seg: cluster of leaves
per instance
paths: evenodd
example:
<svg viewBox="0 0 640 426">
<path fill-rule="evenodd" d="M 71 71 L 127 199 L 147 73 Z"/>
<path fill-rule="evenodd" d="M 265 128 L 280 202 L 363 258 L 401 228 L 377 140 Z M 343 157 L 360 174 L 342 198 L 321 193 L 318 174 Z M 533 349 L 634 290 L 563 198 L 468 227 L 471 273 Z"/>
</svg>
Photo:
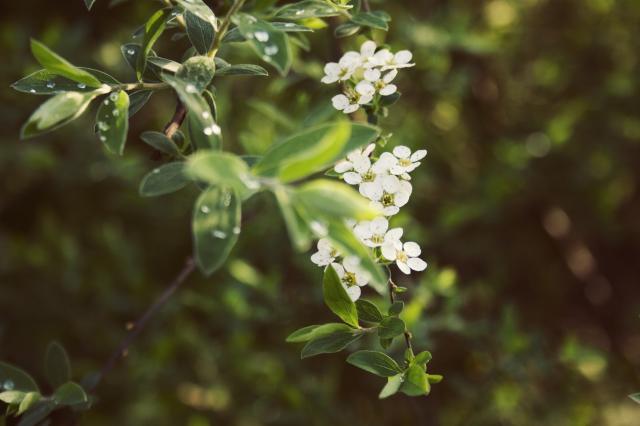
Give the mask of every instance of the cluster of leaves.
<svg viewBox="0 0 640 426">
<path fill-rule="evenodd" d="M 69 409 L 75 412 L 85 411 L 91 407 L 93 400 L 83 386 L 71 380 L 72 375 L 70 361 L 64 348 L 58 342 L 52 342 L 47 349 L 45 357 L 45 375 L 49 386 L 53 391 L 49 394 L 43 393 L 33 377 L 21 369 L 0 361 L 0 401 L 7 405 L 6 416 L 21 416 L 17 426 L 33 426 L 38 424 L 55 410 Z"/>
<path fill-rule="evenodd" d="M 286 340 L 292 343 L 306 342 L 301 353 L 302 359 L 321 354 L 339 352 L 352 343 L 369 334 L 377 335 L 380 346 L 387 349 L 395 338 L 402 337 L 407 333 L 404 321 L 399 317 L 404 307 L 403 301 L 394 301 L 384 315 L 374 303 L 365 299 L 359 299 L 355 303 L 350 299 L 333 267 L 329 266 L 325 271 L 323 281 L 323 291 L 324 301 L 331 311 L 344 322 L 308 326 L 295 331 Z M 363 350 L 353 353 L 347 358 L 347 362 L 368 372 L 387 379 L 387 383 L 381 391 L 379 397 L 386 398 L 399 391 L 410 396 L 427 395 L 430 391 L 430 384 L 442 381 L 442 375 L 432 375 L 427 373 L 427 364 L 431 359 L 431 352 L 425 351 L 415 355 L 411 346 L 405 350 L 403 363 L 400 364 L 383 352 L 375 350 Z"/>
</svg>

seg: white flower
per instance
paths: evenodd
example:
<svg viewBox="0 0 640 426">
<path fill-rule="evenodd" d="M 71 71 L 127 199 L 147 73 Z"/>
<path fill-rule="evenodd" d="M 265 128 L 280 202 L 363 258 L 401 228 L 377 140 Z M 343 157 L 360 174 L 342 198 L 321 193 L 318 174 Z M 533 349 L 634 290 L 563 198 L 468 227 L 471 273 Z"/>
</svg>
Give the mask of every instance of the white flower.
<svg viewBox="0 0 640 426">
<path fill-rule="evenodd" d="M 318 251 L 311 256 L 311 261 L 317 265 L 323 267 L 328 265 L 335 261 L 336 257 L 338 256 L 338 252 L 330 244 L 329 240 L 323 238 L 318 241 L 317 246 Z"/>
<path fill-rule="evenodd" d="M 356 70 L 360 65 L 360 55 L 355 52 L 347 52 L 340 60 L 338 63 L 332 62 L 326 64 L 324 68 L 325 75 L 321 80 L 322 83 L 329 84 L 341 81 L 349 80 Z"/>
<path fill-rule="evenodd" d="M 420 150 L 416 151 L 412 154 L 410 149 L 405 146 L 398 146 L 393 149 L 393 155 L 399 160 L 390 169 L 391 173 L 395 175 L 401 175 L 412 172 L 414 170 L 421 164 L 420 160 L 424 158 L 427 154 L 427 150 Z"/>
<path fill-rule="evenodd" d="M 387 49 L 379 50 L 370 61 L 374 63 L 377 66 L 381 67 L 381 71 L 384 71 L 394 69 L 406 68 L 416 66 L 411 61 L 413 55 L 409 50 L 403 50 L 394 54 Z"/>
<path fill-rule="evenodd" d="M 360 267 L 360 260 L 356 257 L 348 257 L 343 260 L 342 264 L 336 263 L 331 264 L 340 279 L 342 284 L 350 298 L 354 302 L 359 299 L 361 292 L 360 287 L 367 285 L 370 279 L 369 273 Z"/>
<path fill-rule="evenodd" d="M 366 245 L 373 248 L 381 246 L 386 243 L 398 240 L 402 237 L 403 232 L 402 228 L 395 228 L 388 230 L 389 223 L 386 217 L 380 217 L 370 221 L 360 221 L 354 228 L 354 232 L 359 239 Z"/>
<path fill-rule="evenodd" d="M 382 246 L 381 251 L 384 258 L 391 261 L 395 261 L 396 264 L 401 271 L 406 274 L 410 274 L 411 270 L 418 271 L 424 271 L 427 267 L 427 263 L 418 257 L 421 253 L 421 250 L 418 244 L 414 242 L 407 242 L 403 244 L 399 239 L 386 241 Z"/>
<path fill-rule="evenodd" d="M 364 42 L 361 46 L 360 53 L 360 59 L 361 65 L 365 68 L 370 68 L 376 65 L 373 61 L 375 53 L 377 46 L 374 41 L 369 40 Z"/>
<path fill-rule="evenodd" d="M 385 216 L 391 216 L 397 214 L 400 208 L 405 205 L 408 201 L 412 192 L 412 186 L 408 181 L 399 179 L 397 176 L 389 175 L 378 178 L 371 187 L 366 189 L 367 194 L 363 194 L 372 200 L 373 205 L 381 210 Z"/>
<path fill-rule="evenodd" d="M 347 114 L 352 113 L 358 110 L 361 105 L 367 104 L 371 102 L 373 98 L 373 95 L 369 95 L 365 89 L 361 88 L 364 93 L 358 92 L 357 87 L 355 92 L 353 91 L 348 94 L 350 95 L 341 94 L 337 95 L 332 98 L 332 103 L 334 108 Z"/>
<path fill-rule="evenodd" d="M 348 155 L 346 160 L 340 161 L 334 168 L 335 172 L 343 175 L 343 179 L 349 184 L 356 185 L 362 182 L 362 176 L 368 172 L 371 166 L 371 162 L 369 157 L 375 148 L 375 144 L 371 144 L 362 150 L 358 150 L 354 151 Z"/>
<path fill-rule="evenodd" d="M 380 70 L 375 68 L 372 68 L 365 71 L 364 77 L 367 81 L 371 83 L 374 88 L 380 95 L 385 96 L 389 96 L 397 91 L 397 86 L 393 84 L 390 84 L 397 75 L 398 71 L 394 69 L 390 71 L 383 76 Z"/>
</svg>

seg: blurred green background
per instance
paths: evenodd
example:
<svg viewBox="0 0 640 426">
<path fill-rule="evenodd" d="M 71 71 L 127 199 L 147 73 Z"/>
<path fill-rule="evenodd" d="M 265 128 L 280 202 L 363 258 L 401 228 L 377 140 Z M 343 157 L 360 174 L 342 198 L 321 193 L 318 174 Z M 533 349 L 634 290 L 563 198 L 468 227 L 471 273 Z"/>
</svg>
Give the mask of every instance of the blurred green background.
<svg viewBox="0 0 640 426">
<path fill-rule="evenodd" d="M 403 96 L 382 125 L 395 133 L 391 143 L 430 150 L 414 179 L 414 196 L 394 225 L 404 226 L 409 239 L 421 242 L 429 270 L 397 281 L 411 289 L 406 316 L 420 349 L 432 350 L 431 371 L 446 376 L 427 398 L 376 400 L 383 381 L 344 363 L 345 353 L 300 361 L 299 347 L 283 341 L 296 328 L 333 319 L 321 300 L 320 270 L 291 249 L 276 205 L 267 193 L 251 201 L 244 211 L 251 217 L 226 268 L 207 280 L 196 274 L 152 323 L 122 363 L 99 388 L 100 401 L 80 422 L 95 425 L 612 425 L 640 425 L 640 407 L 626 397 L 640 388 L 640 190 L 640 3 L 636 0 L 396 0 L 371 4 L 392 14 L 391 47 L 412 49 L 417 67 L 402 73 L 398 83 Z M 29 37 L 38 38 L 77 64 L 104 69 L 124 81 L 133 81 L 118 48 L 159 4 L 149 1 L 128 2 L 110 10 L 101 0 L 90 14 L 81 0 L 58 1 L 5 1 L 0 24 L 0 358 L 18 365 L 42 379 L 42 356 L 49 340 L 59 339 L 71 354 L 76 380 L 100 367 L 125 333 L 125 324 L 135 319 L 174 276 L 190 252 L 190 217 L 196 189 L 147 200 L 137 196 L 138 181 L 155 164 L 150 149 L 136 138 L 144 130 L 159 130 L 174 111 L 170 93 L 157 94 L 133 121 L 124 158 L 107 155 L 91 131 L 94 109 L 70 126 L 34 140 L 18 141 L 19 127 L 43 98 L 14 93 L 7 86 L 37 68 L 28 51 Z M 327 29 L 310 35 L 311 51 L 300 53 L 289 78 L 222 79 L 217 83 L 221 122 L 228 148 L 258 154 L 274 141 L 302 126 L 307 112 L 327 104 L 334 91 L 318 83 L 324 61 L 335 60 L 335 42 Z M 178 59 L 187 42 L 172 43 L 165 36 L 158 53 Z M 231 62 L 252 61 L 245 47 L 221 52 Z"/>
</svg>

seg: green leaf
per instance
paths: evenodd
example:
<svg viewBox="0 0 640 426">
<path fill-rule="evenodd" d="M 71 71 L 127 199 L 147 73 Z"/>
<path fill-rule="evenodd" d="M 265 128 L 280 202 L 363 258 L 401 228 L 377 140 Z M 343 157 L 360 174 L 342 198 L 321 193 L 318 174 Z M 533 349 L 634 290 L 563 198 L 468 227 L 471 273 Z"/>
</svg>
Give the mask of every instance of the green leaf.
<svg viewBox="0 0 640 426">
<path fill-rule="evenodd" d="M 153 131 L 148 131 L 141 134 L 140 137 L 145 143 L 162 152 L 170 155 L 178 157 L 181 155 L 178 147 L 173 140 L 167 137 L 164 133 Z"/>
<path fill-rule="evenodd" d="M 328 323 L 326 324 L 308 326 L 295 331 L 287 337 L 286 342 L 293 343 L 306 342 L 319 337 L 341 331 L 353 332 L 353 329 L 347 325 L 342 323 Z"/>
<path fill-rule="evenodd" d="M 7 404 L 19 404 L 24 398 L 27 394 L 26 392 L 11 390 L 0 393 L 0 401 L 1 401 Z"/>
<path fill-rule="evenodd" d="M 396 301 L 389 307 L 388 312 L 388 314 L 392 316 L 397 316 L 401 313 L 404 308 L 404 302 L 400 301 Z"/>
<path fill-rule="evenodd" d="M 336 221 L 340 219 L 352 219 L 363 220 L 372 219 L 380 215 L 379 210 L 371 206 L 368 200 L 363 197 L 355 190 L 349 186 L 338 181 L 325 179 L 318 179 L 302 185 L 295 190 L 294 195 L 294 202 L 299 204 L 315 218 Z"/>
<path fill-rule="evenodd" d="M 299 25 L 294 23 L 288 22 L 273 22 L 272 20 L 271 25 L 278 30 L 288 33 L 307 32 L 313 32 L 313 29 L 303 25 Z M 223 43 L 236 42 L 243 42 L 247 40 L 239 31 L 238 27 L 234 27 L 226 33 L 223 39 Z"/>
<path fill-rule="evenodd" d="M 55 388 L 69 381 L 71 377 L 71 368 L 68 356 L 63 346 L 57 342 L 51 342 L 47 348 L 45 358 L 45 374 L 50 385 Z"/>
<path fill-rule="evenodd" d="M 188 160 L 187 167 L 185 171 L 189 177 L 195 180 L 203 181 L 211 185 L 227 186 L 230 187 L 243 199 L 254 190 L 258 188 L 257 183 L 253 178 L 247 165 L 239 156 L 230 153 L 217 151 L 208 150 L 199 152 L 190 156 Z"/>
<path fill-rule="evenodd" d="M 171 13 L 170 9 L 162 9 L 154 13 L 146 22 L 144 28 L 144 35 L 140 53 L 137 57 L 136 64 L 136 76 L 141 82 L 146 67 L 147 57 L 150 53 L 155 43 L 165 30 L 166 26 L 166 22 Z"/>
<path fill-rule="evenodd" d="M 254 171 L 258 174 L 271 177 L 278 177 L 284 182 L 296 180 L 330 167 L 349 153 L 376 140 L 380 133 L 378 128 L 363 124 L 353 123 L 347 120 L 340 120 L 335 122 L 324 124 L 298 133 L 277 144 L 267 152 L 262 160 L 255 166 Z"/>
<path fill-rule="evenodd" d="M 35 72 L 12 84 L 12 88 L 20 92 L 38 95 L 50 95 L 68 91 L 83 92 L 90 92 L 96 89 L 83 83 L 78 83 L 44 69 Z M 102 83 L 109 84 L 120 84 L 120 82 L 106 73 L 96 70 L 81 67 L 79 69 L 88 71 L 95 75 Z"/>
<path fill-rule="evenodd" d="M 207 56 L 193 56 L 185 61 L 181 66 L 176 73 L 176 77 L 177 77 L 188 84 L 194 85 L 198 93 L 202 93 L 211 82 L 215 74 L 216 69 L 215 60 Z"/>
<path fill-rule="evenodd" d="M 303 252 L 309 249 L 312 239 L 312 235 L 306 221 L 301 215 L 292 202 L 291 195 L 287 187 L 277 186 L 273 190 L 279 205 L 291 240 L 294 246 L 298 251 Z"/>
<path fill-rule="evenodd" d="M 314 338 L 303 347 L 301 354 L 302 359 L 321 354 L 330 353 L 335 353 L 341 351 L 349 345 L 362 337 L 364 334 L 356 330 L 352 329 L 350 330 L 342 330 L 319 336 Z"/>
<path fill-rule="evenodd" d="M 141 182 L 139 189 L 140 195 L 146 197 L 153 197 L 172 193 L 181 189 L 186 186 L 189 182 L 184 173 L 185 166 L 185 162 L 173 162 L 161 166 L 155 169 L 146 175 Z"/>
<path fill-rule="evenodd" d="M 84 0 L 86 6 L 88 10 L 91 10 L 96 0 Z"/>
<path fill-rule="evenodd" d="M 212 23 L 199 17 L 199 16 L 188 10 L 184 13 L 187 35 L 192 44 L 199 53 L 203 55 L 207 54 L 212 47 L 215 35 L 215 31 Z"/>
<path fill-rule="evenodd" d="M 402 371 L 397 362 L 387 355 L 378 351 L 364 350 L 353 353 L 347 358 L 347 362 L 370 373 L 383 377 L 391 377 L 396 375 Z"/>
<path fill-rule="evenodd" d="M 96 123 L 99 138 L 109 151 L 116 154 L 122 155 L 126 142 L 128 130 L 129 118 L 128 114 L 130 104 L 129 95 L 123 90 L 117 92 L 113 92 L 106 97 L 100 106 L 97 114 Z"/>
<path fill-rule="evenodd" d="M 334 31 L 335 38 L 341 38 L 348 37 L 352 36 L 356 34 L 360 31 L 362 27 L 352 22 L 347 22 L 337 26 Z"/>
<path fill-rule="evenodd" d="M 406 371 L 403 384 L 399 390 L 409 396 L 420 396 L 428 394 L 430 390 L 430 385 L 427 379 L 427 376 L 423 369 L 419 366 L 414 364 Z"/>
<path fill-rule="evenodd" d="M 17 415 L 21 415 L 27 411 L 40 401 L 41 395 L 37 392 L 28 392 L 24 397 L 20 403 Z"/>
<path fill-rule="evenodd" d="M 359 25 L 368 27 L 387 31 L 389 29 L 388 24 L 388 20 L 385 16 L 375 12 L 362 12 L 351 15 L 351 21 Z"/>
<path fill-rule="evenodd" d="M 363 321 L 374 323 L 378 323 L 383 320 L 384 317 L 376 305 L 369 301 L 362 299 L 358 299 L 356 303 L 359 319 Z"/>
<path fill-rule="evenodd" d="M 360 266 L 366 270 L 370 275 L 371 280 L 369 284 L 380 294 L 385 294 L 387 290 L 387 278 L 381 266 L 375 260 L 372 256 L 371 250 L 367 247 L 356 237 L 351 228 L 345 225 L 344 221 L 335 219 L 327 224 L 327 236 L 335 248 L 346 257 L 350 256 L 354 256 L 360 259 Z"/>
<path fill-rule="evenodd" d="M 221 187 L 212 187 L 201 194 L 195 205 L 192 224 L 196 259 L 198 265 L 204 274 L 209 275 L 216 271 L 225 261 L 238 238 L 241 222 L 241 201 L 231 188 Z"/>
<path fill-rule="evenodd" d="M 357 311 L 355 303 L 351 300 L 344 287 L 335 269 L 330 265 L 325 270 L 323 280 L 323 294 L 325 303 L 330 309 L 333 312 L 346 323 L 356 328 L 359 328 Z"/>
<path fill-rule="evenodd" d="M 23 415 L 17 425 L 18 426 L 33 426 L 37 425 L 51 413 L 56 407 L 56 403 L 53 401 L 39 401 L 36 405 Z"/>
<path fill-rule="evenodd" d="M 286 5 L 277 10 L 275 15 L 277 18 L 299 20 L 313 18 L 336 16 L 340 14 L 338 10 L 325 2 L 320 0 L 305 0 Z"/>
<path fill-rule="evenodd" d="M 66 92 L 58 94 L 44 102 L 31 116 L 21 129 L 21 138 L 26 139 L 57 129 L 72 121 L 81 115 L 86 109 L 94 98 L 103 92 L 99 91 L 87 92 L 89 93 L 70 92 Z"/>
<path fill-rule="evenodd" d="M 383 399 L 388 397 L 398 392 L 403 382 L 403 374 L 398 374 L 387 378 L 387 384 L 384 386 L 379 395 L 379 399 Z"/>
<path fill-rule="evenodd" d="M 268 76 L 267 70 L 257 65 L 251 64 L 237 64 L 235 65 L 231 65 L 217 70 L 215 75 L 216 77 L 225 76 Z"/>
<path fill-rule="evenodd" d="M 172 73 L 176 73 L 180 68 L 183 65 L 179 63 L 172 60 L 156 56 L 149 56 L 147 59 L 148 64 L 158 68 L 159 70 Z"/>
<path fill-rule="evenodd" d="M 396 317 L 387 317 L 381 321 L 378 330 L 378 334 L 381 339 L 391 339 L 398 336 L 403 334 L 405 330 L 405 323 L 400 319 Z"/>
<path fill-rule="evenodd" d="M 23 370 L 19 368 L 3 362 L 0 362 L 0 384 L 4 386 L 6 390 L 14 390 L 26 392 L 30 392 L 32 391 L 39 392 L 38 386 L 33 378 Z M 9 389 L 10 385 L 12 389 Z"/>
<path fill-rule="evenodd" d="M 57 388 L 52 396 L 53 399 L 57 404 L 67 406 L 72 406 L 85 403 L 89 401 L 88 396 L 82 387 L 78 384 L 74 382 L 67 382 Z"/>
<path fill-rule="evenodd" d="M 91 87 L 97 88 L 102 86 L 102 82 L 89 72 L 74 66 L 66 60 L 52 51 L 43 44 L 33 39 L 31 41 L 31 51 L 35 58 L 44 68 L 53 73 L 62 76 L 79 83 L 85 84 Z"/>
<path fill-rule="evenodd" d="M 217 20 L 215 15 L 213 11 L 208 7 L 204 1 L 200 0 L 176 0 L 185 10 L 211 25 L 213 29 L 213 31 L 217 31 Z"/>
<path fill-rule="evenodd" d="M 427 379 L 430 384 L 436 384 L 440 383 L 443 379 L 443 376 L 441 375 L 433 375 L 427 374 Z"/>
<path fill-rule="evenodd" d="M 283 76 L 287 74 L 290 68 L 292 60 L 291 50 L 286 33 L 276 28 L 268 22 L 259 19 L 247 14 L 242 13 L 234 15 L 232 19 L 237 26 L 238 30 L 249 42 L 253 49 L 261 59 L 275 67 Z"/>
<path fill-rule="evenodd" d="M 189 128 L 189 133 L 192 137 L 192 141 L 199 147 L 203 145 L 213 148 L 219 148 L 221 145 L 221 128 L 215 123 L 214 116 L 214 112 L 205 97 L 207 93 L 203 96 L 192 83 L 186 82 L 178 77 L 165 74 L 162 75 L 163 80 L 172 86 L 189 112 L 187 117 Z M 194 135 L 198 136 L 199 140 L 194 141 Z"/>
<path fill-rule="evenodd" d="M 422 365 L 427 364 L 432 358 L 432 354 L 428 351 L 424 351 L 415 356 L 415 357 L 413 361 L 414 363 Z"/>
<path fill-rule="evenodd" d="M 139 91 L 132 92 L 129 96 L 130 103 L 129 108 L 128 115 L 129 119 L 143 108 L 150 99 L 154 92 L 153 90 L 137 90 Z"/>
</svg>

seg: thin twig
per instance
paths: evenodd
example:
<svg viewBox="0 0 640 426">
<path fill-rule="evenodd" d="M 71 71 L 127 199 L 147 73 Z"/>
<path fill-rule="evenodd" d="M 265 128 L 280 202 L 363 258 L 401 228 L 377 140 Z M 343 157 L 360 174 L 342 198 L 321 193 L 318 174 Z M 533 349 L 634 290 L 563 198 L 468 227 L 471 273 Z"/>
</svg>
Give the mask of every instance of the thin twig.
<svg viewBox="0 0 640 426">
<path fill-rule="evenodd" d="M 231 23 L 232 16 L 240 10 L 244 4 L 246 0 L 235 0 L 221 24 L 219 29 L 215 36 L 212 46 L 208 54 L 209 57 L 214 57 L 217 53 L 219 49 L 223 39 L 226 34 Z"/>
<path fill-rule="evenodd" d="M 120 360 L 126 356 L 130 347 L 152 317 L 167 303 L 170 298 L 182 285 L 195 269 L 196 264 L 193 258 L 189 257 L 181 271 L 150 307 L 144 313 L 137 322 L 134 323 L 127 336 L 123 339 L 118 347 L 112 354 L 99 373 L 96 379 L 87 391 L 93 392 L 102 379 L 111 371 Z"/>
<path fill-rule="evenodd" d="M 368 0 L 362 0 L 362 7 L 365 12 L 370 12 L 371 10 Z"/>
<path fill-rule="evenodd" d="M 178 130 L 184 121 L 186 117 L 187 112 L 186 108 L 179 98 L 176 101 L 176 108 L 173 117 L 165 127 L 164 132 L 167 137 L 171 139 Z"/>
</svg>

